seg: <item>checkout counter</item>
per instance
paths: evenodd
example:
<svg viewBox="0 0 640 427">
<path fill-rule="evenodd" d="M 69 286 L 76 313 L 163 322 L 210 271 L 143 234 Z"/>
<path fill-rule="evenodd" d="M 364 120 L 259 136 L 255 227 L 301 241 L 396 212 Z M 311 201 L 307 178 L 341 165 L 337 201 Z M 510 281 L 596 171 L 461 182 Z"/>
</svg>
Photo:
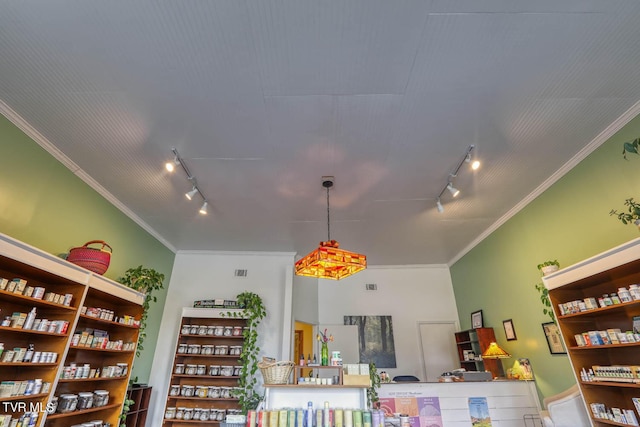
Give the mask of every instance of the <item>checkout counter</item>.
<svg viewBox="0 0 640 427">
<path fill-rule="evenodd" d="M 408 414 L 411 427 L 469 427 L 472 423 L 472 418 L 482 418 L 489 415 L 492 427 L 518 427 L 540 425 L 538 415 L 541 409 L 534 381 L 520 380 L 496 380 L 488 381 L 440 382 L 435 383 L 419 382 L 383 383 L 378 392 L 382 409 L 388 414 Z M 387 418 L 387 427 L 406 427 L 397 423 L 398 417 Z"/>
</svg>

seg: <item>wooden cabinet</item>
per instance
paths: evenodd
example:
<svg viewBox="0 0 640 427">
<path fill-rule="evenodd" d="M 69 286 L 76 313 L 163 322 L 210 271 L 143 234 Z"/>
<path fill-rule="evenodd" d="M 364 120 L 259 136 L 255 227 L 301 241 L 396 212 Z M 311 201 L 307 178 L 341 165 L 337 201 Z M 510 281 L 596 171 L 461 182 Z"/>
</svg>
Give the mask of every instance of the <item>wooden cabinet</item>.
<svg viewBox="0 0 640 427">
<path fill-rule="evenodd" d="M 165 408 L 164 426 L 184 427 L 196 424 L 215 425 L 225 420 L 226 415 L 240 413 L 237 397 L 233 396 L 234 387 L 238 386 L 241 365 L 240 360 L 243 343 L 243 329 L 246 325 L 246 320 L 238 317 L 229 317 L 226 313 L 234 313 L 240 314 L 242 310 L 230 309 L 187 308 L 183 310 Z"/>
<path fill-rule="evenodd" d="M 504 371 L 502 366 L 502 362 L 498 359 L 487 359 L 483 360 L 481 357 L 482 353 L 489 347 L 490 343 L 496 341 L 493 328 L 476 328 L 455 333 L 455 337 L 458 354 L 461 367 L 468 371 L 487 371 L 491 372 L 493 377 L 504 377 Z"/>
<path fill-rule="evenodd" d="M 40 269 L 10 257 L 10 253 L 5 252 L 0 255 L 0 277 L 7 281 L 0 293 L 0 307 L 2 318 L 10 325 L 0 327 L 0 341 L 3 345 L 4 351 L 0 359 L 0 378 L 5 383 L 41 380 L 43 385 L 39 392 L 25 396 L 26 389 L 17 392 L 3 391 L 4 397 L 0 397 L 0 413 L 15 417 L 26 416 L 38 417 L 37 426 L 42 424 L 42 412 L 46 407 L 57 377 L 58 368 L 62 362 L 79 306 L 84 296 L 85 286 L 68 279 Z M 22 325 L 14 320 L 21 312 L 23 318 L 35 309 L 33 324 L 37 329 L 24 329 L 30 325 Z M 38 288 L 37 299 L 30 290 L 30 296 L 23 295 L 15 284 L 9 283 L 14 279 L 25 281 L 23 292 L 29 287 Z M 45 301 L 45 293 L 50 300 L 52 294 L 59 295 L 68 295 L 68 305 L 58 297 L 53 301 Z M 33 351 L 28 357 L 25 350 L 31 347 Z M 21 403 L 28 407 L 13 406 Z M 37 412 L 32 415 L 26 415 L 27 412 Z M 48 319 L 45 324 L 42 319 Z M 63 331 L 57 325 L 62 325 Z M 22 352 L 22 356 L 15 354 Z"/>
<path fill-rule="evenodd" d="M 139 320 L 142 308 L 143 295 L 117 283 L 4 235 L 0 235 L 0 294 L 0 314 L 9 326 L 0 326 L 0 341 L 4 348 L 0 361 L 0 376 L 6 391 L 7 381 L 26 388 L 9 391 L 10 396 L 0 397 L 0 415 L 9 415 L 15 418 L 37 417 L 36 426 L 54 427 L 74 425 L 87 421 L 101 419 L 116 427 L 126 390 L 139 330 L 137 326 L 125 325 L 115 321 L 126 314 Z M 98 389 L 109 391 L 109 402 L 103 407 L 75 411 L 64 414 L 58 413 L 46 414 L 47 407 L 62 393 L 75 394 L 80 391 L 92 391 Z M 129 351 L 71 347 L 74 332 L 82 328 L 107 331 L 110 340 L 119 340 L 132 343 Z M 101 371 L 104 366 L 126 364 L 127 368 L 118 378 L 74 378 L 64 378 L 65 366 L 71 367 L 72 362 L 77 368 L 86 364 Z M 81 313 L 82 307 L 89 304 L 113 310 L 113 320 L 98 319 Z M 39 394 L 33 391 L 34 384 L 42 384 Z"/>
<path fill-rule="evenodd" d="M 640 282 L 640 239 L 635 240 L 543 278 L 543 282 L 549 290 L 549 295 L 574 373 L 578 382 L 594 426 L 617 425 L 626 425 L 618 421 L 594 417 L 591 409 L 592 405 L 601 404 L 611 413 L 615 413 L 614 408 L 621 410 L 634 411 L 635 417 L 640 421 L 640 415 L 634 407 L 633 398 L 640 398 L 640 379 L 638 375 L 616 374 L 614 378 L 592 377 L 580 376 L 583 369 L 588 373 L 591 368 L 598 375 L 595 365 L 618 371 L 622 368 L 639 365 L 640 341 L 634 337 L 628 340 L 620 334 L 633 330 L 633 318 L 640 315 L 640 299 L 599 308 L 597 300 L 605 294 L 617 293 L 619 288 Z M 609 337 L 600 344 L 597 338 L 589 343 L 581 342 L 580 338 L 585 334 L 598 334 L 605 333 Z M 561 312 L 558 304 L 572 309 Z"/>
<path fill-rule="evenodd" d="M 95 393 L 98 389 L 104 394 L 108 391 L 108 400 L 104 406 L 96 406 L 97 401 L 94 395 L 94 404 L 89 408 L 81 408 L 73 412 L 52 414 L 47 416 L 45 427 L 62 427 L 100 419 L 114 426 L 118 425 L 119 418 L 128 387 L 128 383 L 135 355 L 140 325 L 133 320 L 140 320 L 142 313 L 142 295 L 118 284 L 112 283 L 103 278 L 91 278 L 77 321 L 55 391 L 60 403 L 61 395 L 66 394 Z M 73 378 L 74 365 L 76 371 L 83 369 L 82 378 Z M 104 335 L 100 344 L 96 339 L 99 335 Z"/>
<path fill-rule="evenodd" d="M 125 423 L 126 427 L 145 427 L 152 388 L 151 386 L 135 384 L 127 390 L 127 398 L 134 402 L 131 406 L 129 411 L 126 416 Z"/>
</svg>

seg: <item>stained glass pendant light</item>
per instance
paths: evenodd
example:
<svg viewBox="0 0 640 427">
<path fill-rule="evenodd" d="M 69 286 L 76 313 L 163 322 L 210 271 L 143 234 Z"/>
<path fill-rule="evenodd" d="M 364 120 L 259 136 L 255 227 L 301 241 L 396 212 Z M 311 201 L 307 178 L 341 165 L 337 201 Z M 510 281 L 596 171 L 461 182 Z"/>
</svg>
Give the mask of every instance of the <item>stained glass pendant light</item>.
<svg viewBox="0 0 640 427">
<path fill-rule="evenodd" d="M 329 189 L 333 187 L 334 182 L 332 177 L 324 177 L 322 184 L 327 193 L 327 219 L 328 237 L 327 241 L 320 242 L 319 247 L 302 258 L 295 263 L 295 269 L 296 275 L 320 278 L 325 279 L 339 280 L 354 274 L 366 268 L 366 257 L 365 255 L 339 249 L 339 244 L 336 240 L 332 240 L 330 234 Z"/>
</svg>

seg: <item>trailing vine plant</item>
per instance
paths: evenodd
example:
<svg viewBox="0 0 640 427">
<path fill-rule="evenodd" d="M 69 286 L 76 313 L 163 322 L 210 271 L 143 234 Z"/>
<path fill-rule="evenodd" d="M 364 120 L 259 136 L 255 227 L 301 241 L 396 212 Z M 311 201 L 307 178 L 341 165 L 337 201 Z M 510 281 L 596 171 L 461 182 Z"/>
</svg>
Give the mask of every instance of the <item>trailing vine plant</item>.
<svg viewBox="0 0 640 427">
<path fill-rule="evenodd" d="M 369 361 L 369 373 L 371 385 L 367 390 L 367 396 L 370 408 L 379 408 L 379 398 L 377 390 L 379 389 L 381 384 L 381 380 L 380 376 L 377 371 L 376 365 L 373 361 Z"/>
<path fill-rule="evenodd" d="M 119 417 L 119 427 L 126 427 L 126 421 L 127 415 L 131 408 L 135 403 L 136 402 L 128 397 L 125 397 L 125 399 L 123 405 L 122 411 Z"/>
<path fill-rule="evenodd" d="M 630 141 L 623 143 L 623 149 L 622 153 L 625 160 L 627 160 L 627 153 L 640 154 L 638 151 L 640 146 L 640 138 L 637 138 L 632 141 Z"/>
<path fill-rule="evenodd" d="M 165 278 L 164 274 L 160 273 L 153 269 L 144 267 L 141 265 L 135 268 L 131 268 L 126 271 L 124 276 L 118 279 L 118 282 L 139 292 L 144 293 L 145 297 L 143 303 L 143 310 L 140 321 L 140 328 L 136 356 L 140 356 L 141 350 L 144 350 L 143 343 L 146 337 L 146 331 L 148 311 L 151 304 L 157 302 L 157 298 L 153 293 L 163 288 L 163 283 Z"/>
<path fill-rule="evenodd" d="M 157 302 L 157 298 L 153 293 L 163 288 L 163 283 L 165 278 L 164 274 L 160 273 L 153 269 L 144 267 L 141 265 L 135 268 L 131 268 L 126 271 L 124 276 L 118 279 L 118 282 L 145 295 L 142 306 L 143 310 L 141 314 L 136 355 L 138 358 L 142 349 L 144 349 L 143 344 L 146 337 L 146 330 L 148 313 L 151 303 Z M 126 427 L 126 418 L 131 406 L 135 404 L 135 401 L 126 397 L 119 419 L 119 427 Z M 129 380 L 129 387 L 134 382 Z"/>
<path fill-rule="evenodd" d="M 237 295 L 237 303 L 241 310 L 232 312 L 227 312 L 225 316 L 246 319 L 246 327 L 243 332 L 243 344 L 242 353 L 239 359 L 242 366 L 238 383 L 238 387 L 234 394 L 239 400 L 239 404 L 244 414 L 257 407 L 263 397 L 254 390 L 258 382 L 256 375 L 258 368 L 258 354 L 260 350 L 257 343 L 258 339 L 257 329 L 261 321 L 266 315 L 266 309 L 260 296 L 251 292 L 244 292 Z"/>
<path fill-rule="evenodd" d="M 543 314 L 548 315 L 554 323 L 556 322 L 555 315 L 552 308 L 548 290 L 542 282 L 539 283 L 534 286 L 540 293 L 540 299 L 544 307 L 543 310 Z M 538 270 L 542 271 L 543 267 L 552 266 L 560 267 L 557 259 L 552 261 L 547 261 L 538 265 Z"/>
<path fill-rule="evenodd" d="M 627 212 L 623 211 L 619 213 L 616 209 L 612 209 L 609 214 L 616 217 L 624 224 L 630 224 L 632 223 L 640 226 L 640 204 L 636 203 L 633 198 L 627 198 L 624 204 L 627 208 Z M 624 159 L 628 161 L 627 154 L 631 153 L 636 155 L 640 155 L 640 138 L 636 138 L 635 140 L 629 141 L 623 143 L 623 147 L 622 154 Z"/>
</svg>

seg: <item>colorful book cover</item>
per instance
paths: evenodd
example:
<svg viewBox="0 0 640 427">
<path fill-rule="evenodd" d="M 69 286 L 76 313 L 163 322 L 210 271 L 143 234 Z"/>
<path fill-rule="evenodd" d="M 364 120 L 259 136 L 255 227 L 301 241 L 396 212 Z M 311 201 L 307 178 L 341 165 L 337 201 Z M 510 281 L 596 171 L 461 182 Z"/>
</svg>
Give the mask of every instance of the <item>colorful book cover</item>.
<svg viewBox="0 0 640 427">
<path fill-rule="evenodd" d="M 286 409 L 282 409 L 279 411 L 278 426 L 281 427 L 288 427 L 288 412 L 290 412 Z M 276 413 L 278 413 L 277 410 Z"/>
<path fill-rule="evenodd" d="M 492 427 L 491 420 L 489 412 L 488 405 L 486 397 L 469 397 L 468 402 L 469 410 L 472 426 L 477 427 Z"/>
<path fill-rule="evenodd" d="M 439 427 L 443 427 L 443 423 L 441 415 L 441 410 L 438 397 L 422 397 L 417 399 L 417 404 L 419 412 L 419 426 Z"/>
<path fill-rule="evenodd" d="M 380 407 L 384 412 L 385 416 L 389 417 L 393 416 L 394 413 L 398 413 L 395 406 L 395 399 L 393 398 L 380 398 L 379 401 Z"/>
<path fill-rule="evenodd" d="M 279 412 L 276 410 L 274 410 L 269 412 L 269 427 L 278 427 L 278 422 Z"/>
<path fill-rule="evenodd" d="M 261 410 L 257 412 L 257 427 L 268 427 L 268 412 L 263 410 Z"/>
<path fill-rule="evenodd" d="M 246 427 L 256 427 L 257 412 L 254 410 L 249 410 L 247 414 L 247 420 Z"/>
<path fill-rule="evenodd" d="M 296 412 L 296 422 L 295 427 L 304 427 L 304 421 L 305 417 L 304 410 L 302 409 L 297 409 Z"/>
<path fill-rule="evenodd" d="M 362 410 L 353 410 L 353 427 L 363 427 L 363 423 Z"/>
</svg>

